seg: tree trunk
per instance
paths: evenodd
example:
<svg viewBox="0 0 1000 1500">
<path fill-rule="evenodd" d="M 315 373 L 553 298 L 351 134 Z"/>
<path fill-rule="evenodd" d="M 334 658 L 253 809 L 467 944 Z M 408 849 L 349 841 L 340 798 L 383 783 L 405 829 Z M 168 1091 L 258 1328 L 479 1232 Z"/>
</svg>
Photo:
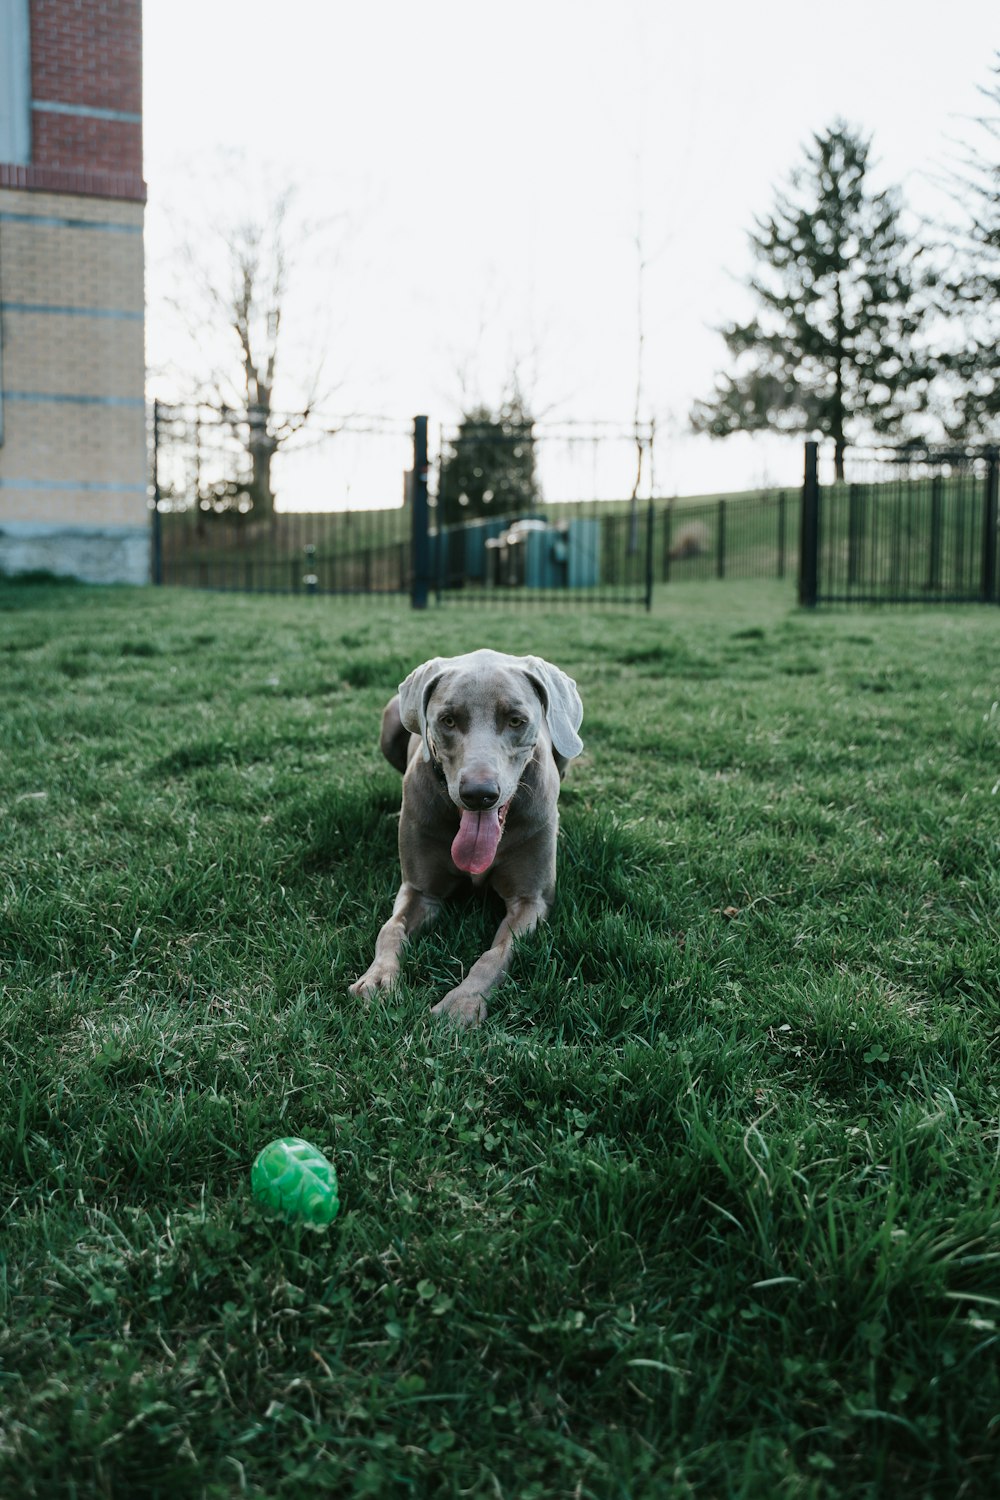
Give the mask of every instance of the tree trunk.
<svg viewBox="0 0 1000 1500">
<path fill-rule="evenodd" d="M 270 409 L 268 390 L 265 400 L 250 403 L 248 414 L 248 448 L 251 465 L 250 491 L 255 519 L 272 521 L 274 513 L 274 496 L 271 479 L 271 463 L 279 444 L 269 427 Z"/>
<path fill-rule="evenodd" d="M 269 437 L 254 444 L 251 454 L 252 470 L 250 488 L 253 504 L 253 519 L 273 521 L 274 511 L 274 496 L 271 479 L 271 461 L 277 446 Z"/>
<path fill-rule="evenodd" d="M 838 275 L 836 289 L 836 332 L 837 346 L 835 383 L 835 406 L 832 432 L 835 442 L 835 480 L 843 483 L 845 476 L 844 458 L 846 447 L 844 430 L 845 418 L 845 378 L 844 374 L 846 334 L 846 320 L 842 281 Z"/>
<path fill-rule="evenodd" d="M 837 482 L 843 482 L 845 478 L 845 456 L 847 444 L 842 434 L 836 436 L 835 443 L 835 478 Z"/>
</svg>

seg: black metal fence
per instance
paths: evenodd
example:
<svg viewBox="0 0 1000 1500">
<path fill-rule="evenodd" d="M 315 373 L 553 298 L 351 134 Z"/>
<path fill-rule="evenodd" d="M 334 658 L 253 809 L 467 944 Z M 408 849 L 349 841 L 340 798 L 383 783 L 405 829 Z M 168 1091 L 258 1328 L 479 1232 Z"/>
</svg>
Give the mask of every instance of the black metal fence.
<svg viewBox="0 0 1000 1500">
<path fill-rule="evenodd" d="M 409 597 L 413 573 L 410 516 L 404 508 L 404 477 L 413 452 L 411 425 L 357 417 L 321 420 L 282 450 L 271 477 L 278 483 L 278 506 L 264 503 L 253 454 L 260 430 L 242 414 L 207 407 L 169 406 L 156 402 L 151 416 L 153 557 L 154 582 L 209 589 L 281 593 L 319 593 Z M 316 508 L 298 511 L 279 508 L 287 481 L 300 493 L 305 489 Z M 302 414 L 274 418 L 274 425 L 291 431 Z"/>
<path fill-rule="evenodd" d="M 644 501 L 633 509 L 626 503 L 600 501 L 541 507 L 531 514 L 437 527 L 432 518 L 428 532 L 427 593 L 438 602 L 648 605 L 654 588 L 693 580 L 793 577 L 798 519 L 798 496 L 790 493 L 741 497 L 684 508 L 668 501 Z M 343 594 L 409 600 L 414 586 L 412 515 L 408 507 L 360 512 L 277 513 L 270 521 L 256 521 L 250 516 L 201 516 L 189 510 L 155 515 L 159 581 L 170 585 L 249 592 Z"/>
<path fill-rule="evenodd" d="M 990 447 L 961 449 L 908 446 L 848 454 L 845 482 L 828 482 L 817 443 L 807 444 L 801 520 L 800 601 L 807 606 L 828 603 L 1000 602 L 998 591 L 998 449 Z"/>
<path fill-rule="evenodd" d="M 411 599 L 416 581 L 410 508 L 354 512 L 279 513 L 263 523 L 248 516 L 200 517 L 191 511 L 154 515 L 158 581 L 169 585 L 248 592 L 342 594 Z M 642 502 L 635 521 L 596 502 L 573 506 L 572 518 L 545 511 L 437 528 L 432 517 L 427 536 L 426 593 L 442 603 L 481 600 L 502 603 L 646 604 L 653 579 L 651 563 L 652 502 Z"/>
<path fill-rule="evenodd" d="M 539 429 L 533 423 L 492 421 L 440 433 L 432 444 L 427 419 L 418 417 L 403 449 L 392 447 L 395 463 L 381 475 L 382 501 L 395 490 L 400 502 L 379 507 L 353 507 L 349 488 L 331 489 L 327 464 L 317 470 L 316 511 L 262 513 L 254 495 L 249 428 L 230 413 L 156 405 L 152 427 L 154 464 L 154 577 L 161 583 L 208 589 L 363 596 L 445 602 L 650 605 L 654 587 L 690 580 L 789 576 L 794 573 L 799 507 L 794 492 L 771 492 L 690 503 L 639 496 L 654 484 L 652 433 L 570 424 Z M 372 436 L 385 445 L 384 429 L 363 427 L 369 446 L 347 464 L 355 476 L 371 469 Z M 343 422 L 328 429 L 338 452 L 353 424 Z M 629 496 L 621 499 L 579 498 L 588 491 Z"/>
<path fill-rule="evenodd" d="M 409 598 L 412 583 L 411 542 L 407 527 L 408 517 L 399 509 L 362 511 L 278 513 L 265 522 L 240 514 L 206 517 L 190 510 L 154 515 L 154 570 L 158 583 L 206 589 L 269 593 L 312 593 Z"/>
<path fill-rule="evenodd" d="M 654 541 L 656 581 L 665 583 L 687 579 L 784 579 L 795 575 L 798 561 L 799 491 L 777 490 L 724 497 L 709 501 L 684 502 L 668 501 L 659 509 Z"/>
<path fill-rule="evenodd" d="M 655 588 L 708 579 L 797 579 L 802 603 L 998 601 L 998 449 L 889 448 L 848 454 L 847 481 L 832 483 L 817 443 L 807 443 L 804 489 L 753 493 L 700 501 L 669 501 L 638 493 L 653 487 L 652 434 L 624 436 L 573 426 L 542 432 L 526 420 L 470 424 L 430 444 L 427 418 L 418 418 L 409 430 L 341 424 L 336 430 L 341 458 L 341 489 L 335 489 L 328 464 L 317 470 L 316 510 L 293 512 L 259 506 L 247 444 L 253 436 L 229 418 L 158 406 L 154 423 L 153 551 L 155 581 L 210 589 L 321 594 L 439 602 L 650 606 Z M 350 480 L 369 474 L 380 505 L 353 506 Z M 578 498 L 608 483 L 629 498 Z M 343 448 L 349 431 L 370 445 L 363 453 Z M 380 468 L 371 462 L 374 436 Z"/>
</svg>

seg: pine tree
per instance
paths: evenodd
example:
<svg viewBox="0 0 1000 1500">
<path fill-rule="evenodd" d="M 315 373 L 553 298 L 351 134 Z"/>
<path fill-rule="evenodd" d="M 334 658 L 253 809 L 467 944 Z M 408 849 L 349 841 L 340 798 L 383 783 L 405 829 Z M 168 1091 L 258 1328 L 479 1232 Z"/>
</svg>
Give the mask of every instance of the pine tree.
<svg viewBox="0 0 1000 1500">
<path fill-rule="evenodd" d="M 957 176 L 955 195 L 968 213 L 964 224 L 958 227 L 954 243 L 956 263 L 952 273 L 942 278 L 942 310 L 950 317 L 949 327 L 961 333 L 960 343 L 941 360 L 950 397 L 946 426 L 953 437 L 987 436 L 995 440 L 1000 434 L 1000 215 L 1000 57 L 998 53 L 993 87 L 980 90 L 993 108 L 976 122 L 985 136 L 979 149 L 972 147 L 964 168 Z"/>
<path fill-rule="evenodd" d="M 526 409 L 521 395 L 516 391 L 505 399 L 497 412 L 482 404 L 464 414 L 455 435 L 442 458 L 438 501 L 442 523 L 453 524 L 492 515 L 502 519 L 522 514 L 538 503 L 541 497 L 535 469 L 534 421 Z"/>
<path fill-rule="evenodd" d="M 843 479 L 845 447 L 865 434 L 906 436 L 906 418 L 926 406 L 931 369 L 916 347 L 926 312 L 920 250 L 901 227 L 899 194 L 893 189 L 873 193 L 868 182 L 870 142 L 840 122 L 812 140 L 804 165 L 791 174 L 791 192 L 779 194 L 773 214 L 758 220 L 749 240 L 762 271 L 748 282 L 761 308 L 755 319 L 720 329 L 736 366 L 733 374 L 718 377 L 713 398 L 695 404 L 690 419 L 695 430 L 721 438 L 739 430 L 814 433 L 834 439 L 837 477 Z"/>
</svg>

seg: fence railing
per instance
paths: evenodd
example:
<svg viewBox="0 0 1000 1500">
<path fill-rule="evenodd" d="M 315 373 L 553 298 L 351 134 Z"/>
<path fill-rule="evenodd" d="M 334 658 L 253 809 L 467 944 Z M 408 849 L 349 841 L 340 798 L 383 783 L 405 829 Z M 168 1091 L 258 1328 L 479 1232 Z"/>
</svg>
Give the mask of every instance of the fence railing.
<svg viewBox="0 0 1000 1500">
<path fill-rule="evenodd" d="M 762 578 L 783 579 L 794 572 L 798 557 L 799 493 L 794 490 L 779 490 L 726 497 L 704 502 L 669 502 L 659 511 L 655 536 L 657 581 L 689 579 Z"/>
<path fill-rule="evenodd" d="M 1000 458 L 995 447 L 961 449 L 910 446 L 848 453 L 845 482 L 824 484 L 818 444 L 807 444 L 801 522 L 800 602 L 808 606 L 824 603 L 998 602 L 998 477 Z"/>
<path fill-rule="evenodd" d="M 289 513 L 279 512 L 268 520 L 257 521 L 250 515 L 205 516 L 196 512 L 177 511 L 154 516 L 154 551 L 159 583 L 197 588 L 269 593 L 312 593 L 410 597 L 412 573 L 408 517 L 402 510 Z"/>
</svg>

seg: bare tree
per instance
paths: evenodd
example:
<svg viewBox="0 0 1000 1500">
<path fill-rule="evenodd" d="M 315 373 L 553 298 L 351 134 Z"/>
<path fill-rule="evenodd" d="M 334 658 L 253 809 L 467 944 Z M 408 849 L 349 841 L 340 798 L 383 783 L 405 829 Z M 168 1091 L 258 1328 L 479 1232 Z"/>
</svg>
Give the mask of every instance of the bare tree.
<svg viewBox="0 0 1000 1500">
<path fill-rule="evenodd" d="M 173 258 L 174 286 L 164 301 L 184 339 L 184 353 L 171 364 L 170 385 L 201 409 L 201 429 L 213 424 L 217 430 L 216 453 L 227 452 L 231 461 L 201 466 L 196 503 L 205 510 L 250 512 L 255 519 L 272 520 L 275 511 L 274 458 L 308 429 L 329 393 L 322 389 L 323 355 L 315 350 L 304 358 L 298 350 L 292 360 L 287 312 L 293 280 L 303 269 L 304 253 L 319 236 L 319 226 L 304 225 L 295 211 L 295 190 L 287 187 L 269 194 L 258 188 L 239 197 L 253 208 L 228 218 L 222 209 L 213 227 L 184 230 Z"/>
</svg>

